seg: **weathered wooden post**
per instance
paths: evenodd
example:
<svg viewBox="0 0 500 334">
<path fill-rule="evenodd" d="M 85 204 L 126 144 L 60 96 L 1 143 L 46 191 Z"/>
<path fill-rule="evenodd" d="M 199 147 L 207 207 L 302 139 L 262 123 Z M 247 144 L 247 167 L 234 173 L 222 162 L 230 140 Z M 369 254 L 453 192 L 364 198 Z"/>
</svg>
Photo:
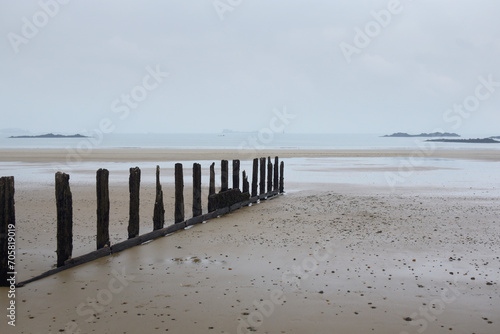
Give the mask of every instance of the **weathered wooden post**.
<svg viewBox="0 0 500 334">
<path fill-rule="evenodd" d="M 210 172 L 209 191 L 209 197 L 214 194 L 215 194 L 215 163 L 212 163 L 210 167 Z M 216 210 L 215 209 L 210 201 L 208 201 L 208 212 L 212 212 Z"/>
<path fill-rule="evenodd" d="M 240 171 L 240 160 L 233 160 L 233 171 L 232 169 L 233 175 L 233 184 L 232 188 L 235 189 L 239 189 L 240 185 L 240 181 L 239 177 Z"/>
<path fill-rule="evenodd" d="M 273 187 L 273 167 L 270 156 L 269 158 L 268 156 L 267 174 L 267 192 L 271 192 Z"/>
<path fill-rule="evenodd" d="M 163 193 L 160 181 L 160 166 L 157 165 L 156 170 L 156 191 L 154 211 L 153 218 L 153 229 L 155 230 L 162 229 L 164 226 L 165 218 L 165 214 L 163 197 Z"/>
<path fill-rule="evenodd" d="M 210 167 L 210 174 L 209 191 L 209 196 L 215 194 L 215 163 L 212 163 Z"/>
<path fill-rule="evenodd" d="M 251 195 L 252 197 L 257 196 L 258 192 L 258 160 L 256 157 L 253 161 L 253 165 L 252 184 L 252 190 Z"/>
<path fill-rule="evenodd" d="M 72 196 L 69 184 L 69 175 L 58 171 L 55 176 L 55 192 L 56 196 L 57 218 L 57 267 L 64 266 L 66 260 L 70 259 L 72 255 L 72 250 L 73 246 L 72 241 L 73 214 L 72 209 Z"/>
<path fill-rule="evenodd" d="M 106 246 L 110 247 L 109 226 L 109 213 L 110 209 L 109 192 L 109 171 L 105 169 L 99 169 L 96 173 L 96 184 L 97 206 L 97 233 L 96 237 L 97 249 L 100 249 Z"/>
<path fill-rule="evenodd" d="M 130 167 L 129 186 L 130 199 L 129 210 L 129 218 L 128 233 L 129 239 L 138 236 L 139 234 L 140 216 L 139 218 L 140 196 L 140 189 L 141 175 L 141 171 L 139 167 L 131 168 Z"/>
<path fill-rule="evenodd" d="M 278 190 L 279 186 L 279 160 L 278 156 L 275 157 L 274 168 L 274 181 L 273 186 L 274 184 L 273 190 L 276 191 Z"/>
<path fill-rule="evenodd" d="M 15 255 L 10 256 L 9 251 L 9 244 L 16 246 L 15 245 L 15 208 L 14 195 L 15 191 L 14 184 L 14 177 L 4 177 L 0 178 L 0 286 L 5 287 L 10 286 L 10 282 L 6 281 L 13 276 L 8 274 L 10 272 L 15 272 Z"/>
<path fill-rule="evenodd" d="M 183 175 L 183 167 L 181 163 L 176 163 L 175 166 L 175 212 L 174 217 L 175 219 L 175 223 L 179 223 L 183 222 L 185 217 L 184 214 L 184 199 L 183 192 L 184 188 Z"/>
<path fill-rule="evenodd" d="M 266 158 L 264 157 L 265 158 L 260 158 L 260 185 L 259 183 L 260 189 L 260 195 L 264 195 L 266 191 Z"/>
<path fill-rule="evenodd" d="M 221 163 L 221 188 L 220 192 L 224 192 L 228 190 L 228 161 L 226 160 L 222 160 Z"/>
<path fill-rule="evenodd" d="M 193 163 L 193 203 L 192 205 L 193 217 L 196 217 L 202 215 L 201 186 L 201 165 L 197 163 Z"/>
<path fill-rule="evenodd" d="M 243 191 L 241 192 L 245 193 L 249 193 L 249 185 L 248 176 L 246 175 L 246 171 L 241 172 L 243 173 Z"/>
<path fill-rule="evenodd" d="M 284 163 L 285 162 L 281 161 L 280 166 L 280 181 L 279 192 L 282 193 L 284 192 Z"/>
</svg>

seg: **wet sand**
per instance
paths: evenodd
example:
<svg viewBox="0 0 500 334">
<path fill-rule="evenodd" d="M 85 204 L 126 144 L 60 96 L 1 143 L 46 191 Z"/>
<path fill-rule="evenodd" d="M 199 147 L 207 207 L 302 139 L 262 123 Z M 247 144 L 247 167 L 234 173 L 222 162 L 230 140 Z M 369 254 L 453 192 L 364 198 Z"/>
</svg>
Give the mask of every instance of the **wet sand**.
<svg viewBox="0 0 500 334">
<path fill-rule="evenodd" d="M 451 189 L 403 187 L 398 188 L 325 184 L 306 184 L 290 179 L 287 195 L 255 205 L 109 257 L 92 262 L 17 289 L 17 327 L 12 329 L 5 320 L 0 323 L 1 333 L 164 333 L 430 333 L 497 333 L 500 326 L 500 231 L 498 198 L 458 194 Z M 23 280 L 51 268 L 55 262 L 55 208 L 52 185 L 39 185 L 35 187 L 22 186 L 16 189 L 18 263 L 18 280 Z M 87 183 L 71 184 L 74 200 L 74 257 L 93 250 L 95 243 L 95 188 Z M 111 242 L 125 240 L 128 217 L 128 189 L 126 183 L 111 184 Z M 151 231 L 152 223 L 154 184 L 145 182 L 141 191 L 141 232 Z M 173 222 L 173 196 L 171 184 L 164 183 L 166 220 Z M 190 216 L 190 187 L 186 186 L 186 216 Z M 2 288 L 0 298 L 2 305 L 6 303 L 6 290 Z M 198 159 L 198 154 L 185 159 Z M 206 156 L 215 160 L 218 156 Z"/>
<path fill-rule="evenodd" d="M 95 149 L 78 151 L 74 150 L 48 149 L 0 149 L 0 162 L 43 162 L 76 163 L 89 161 L 116 162 L 153 161 L 157 162 L 166 161 L 205 160 L 238 159 L 252 159 L 257 156 L 273 156 L 277 155 L 282 158 L 300 157 L 305 158 L 313 157 L 320 158 L 335 157 L 339 158 L 356 157 L 366 158 L 373 157 L 425 157 L 459 159 L 468 159 L 490 161 L 500 161 L 500 151 L 493 149 L 489 150 L 485 149 L 469 150 L 470 149 L 457 150 L 435 149 L 430 145 L 412 150 L 356 150 L 350 149 L 340 150 L 311 150 L 289 149 L 260 150 L 206 149 L 181 149 L 141 148 Z"/>
</svg>

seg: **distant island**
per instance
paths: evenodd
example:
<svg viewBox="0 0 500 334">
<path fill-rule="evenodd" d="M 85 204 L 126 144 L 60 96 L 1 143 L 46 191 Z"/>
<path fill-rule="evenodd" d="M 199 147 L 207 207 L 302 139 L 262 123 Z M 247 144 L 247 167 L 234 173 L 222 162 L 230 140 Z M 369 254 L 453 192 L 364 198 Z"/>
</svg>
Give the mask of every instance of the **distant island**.
<svg viewBox="0 0 500 334">
<path fill-rule="evenodd" d="M 407 133 L 397 132 L 399 133 L 394 133 L 390 135 L 385 135 L 381 137 L 459 137 L 461 136 L 455 133 L 449 133 L 445 132 L 443 133 L 439 132 L 431 133 L 423 133 L 416 135 L 412 135 Z"/>
<path fill-rule="evenodd" d="M 491 137 L 488 138 L 495 139 L 500 139 L 500 136 L 493 136 Z"/>
<path fill-rule="evenodd" d="M 500 143 L 500 141 L 495 140 L 491 138 L 478 138 L 474 139 L 435 139 L 425 140 L 428 142 L 442 142 L 461 143 Z"/>
<path fill-rule="evenodd" d="M 258 133 L 258 131 L 237 131 L 229 129 L 223 129 L 222 132 L 223 136 L 225 134 L 249 134 Z"/>
<path fill-rule="evenodd" d="M 63 135 L 57 134 L 49 133 L 47 134 L 31 136 L 29 135 L 15 136 L 11 136 L 8 138 L 88 138 L 88 136 L 80 135 L 81 134 L 69 135 Z"/>
</svg>

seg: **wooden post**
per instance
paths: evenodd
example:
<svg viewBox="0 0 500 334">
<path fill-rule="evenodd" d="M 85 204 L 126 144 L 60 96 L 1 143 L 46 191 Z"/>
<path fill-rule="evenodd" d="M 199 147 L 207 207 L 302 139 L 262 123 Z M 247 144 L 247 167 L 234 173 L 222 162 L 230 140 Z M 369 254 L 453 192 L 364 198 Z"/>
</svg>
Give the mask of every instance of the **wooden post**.
<svg viewBox="0 0 500 334">
<path fill-rule="evenodd" d="M 264 157 L 265 158 L 260 158 L 260 185 L 259 183 L 260 189 L 260 195 L 261 195 L 265 194 L 266 190 L 266 158 Z"/>
<path fill-rule="evenodd" d="M 281 161 L 280 166 L 280 181 L 279 192 L 282 193 L 284 192 L 284 163 L 285 162 Z"/>
<path fill-rule="evenodd" d="M 220 192 L 224 192 L 228 190 L 228 161 L 226 160 L 222 160 L 221 163 L 221 188 Z"/>
<path fill-rule="evenodd" d="M 131 168 L 130 167 L 129 186 L 130 199 L 129 210 L 129 218 L 128 233 L 129 239 L 135 237 L 139 235 L 139 230 L 140 220 L 139 216 L 140 198 L 140 191 L 141 171 L 139 167 Z"/>
<path fill-rule="evenodd" d="M 11 285 L 7 279 L 10 279 L 13 275 L 15 278 L 15 274 L 7 274 L 15 272 L 15 255 L 9 255 L 9 243 L 15 246 L 15 239 L 16 235 L 15 224 L 15 208 L 14 195 L 15 191 L 14 184 L 14 177 L 4 177 L 0 178 L 0 286 L 7 287 Z M 9 236 L 14 239 L 9 240 Z"/>
<path fill-rule="evenodd" d="M 215 163 L 212 163 L 210 167 L 210 172 L 209 191 L 209 197 L 214 194 L 215 194 Z M 215 210 L 214 206 L 213 208 L 210 201 L 208 201 L 208 212 L 212 212 L 215 211 Z"/>
<path fill-rule="evenodd" d="M 153 220 L 153 230 L 163 229 L 164 225 L 165 219 L 165 214 L 163 197 L 163 193 L 160 181 L 160 166 L 157 165 L 156 170 L 156 191 L 154 211 Z"/>
<path fill-rule="evenodd" d="M 267 192 L 271 192 L 273 187 L 273 167 L 270 156 L 269 158 L 268 156 L 267 174 Z"/>
<path fill-rule="evenodd" d="M 246 175 L 246 171 L 241 172 L 243 173 L 243 191 L 241 192 L 245 193 L 249 193 L 249 185 L 248 176 Z"/>
<path fill-rule="evenodd" d="M 69 180 L 70 176 L 68 174 L 57 172 L 55 176 L 57 217 L 57 267 L 60 267 L 64 265 L 66 260 L 70 259 L 72 255 L 72 236 L 73 215 L 72 208 L 72 196 L 69 184 Z"/>
<path fill-rule="evenodd" d="M 105 169 L 99 169 L 96 173 L 96 184 L 97 206 L 97 236 L 96 234 L 97 249 L 100 249 L 106 246 L 109 247 L 110 245 L 109 228 L 109 213 L 110 209 L 109 192 L 109 171 Z"/>
<path fill-rule="evenodd" d="M 276 191 L 278 190 L 279 186 L 279 160 L 278 156 L 275 157 L 274 168 L 274 181 L 273 186 L 274 184 L 273 190 Z"/>
<path fill-rule="evenodd" d="M 183 222 L 185 217 L 184 214 L 184 199 L 183 192 L 184 188 L 183 175 L 183 167 L 181 163 L 176 163 L 175 166 L 175 212 L 174 217 L 175 219 L 175 223 L 179 223 Z"/>
<path fill-rule="evenodd" d="M 192 205 L 193 217 L 196 217 L 202 215 L 201 189 L 201 165 L 197 163 L 193 163 L 193 203 Z"/>
<path fill-rule="evenodd" d="M 240 171 L 240 160 L 233 160 L 233 171 L 232 169 L 233 175 L 233 189 L 239 189 L 240 185 L 240 181 L 239 177 Z"/>
<path fill-rule="evenodd" d="M 210 167 L 210 176 L 209 191 L 209 195 L 212 195 L 216 193 L 215 188 L 215 163 L 212 163 Z"/>
<path fill-rule="evenodd" d="M 252 191 L 251 196 L 253 197 L 257 196 L 258 192 L 258 160 L 256 157 L 253 161 L 253 165 L 252 184 Z"/>
</svg>

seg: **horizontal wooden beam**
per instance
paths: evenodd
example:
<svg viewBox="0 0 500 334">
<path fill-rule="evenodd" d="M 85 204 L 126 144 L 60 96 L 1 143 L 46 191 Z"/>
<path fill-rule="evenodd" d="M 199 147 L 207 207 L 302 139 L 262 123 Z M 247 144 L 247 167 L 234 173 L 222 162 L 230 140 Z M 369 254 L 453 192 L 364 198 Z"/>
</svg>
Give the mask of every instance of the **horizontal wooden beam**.
<svg viewBox="0 0 500 334">
<path fill-rule="evenodd" d="M 257 202 L 260 200 L 269 200 L 280 194 L 278 191 L 272 191 L 265 194 L 252 197 L 249 199 L 235 204 L 229 207 L 221 208 L 213 212 L 207 213 L 198 217 L 194 217 L 179 223 L 173 224 L 167 227 L 144 234 L 115 244 L 110 247 L 105 247 L 100 249 L 78 257 L 66 260 L 63 266 L 53 269 L 22 282 L 17 283 L 16 287 L 22 287 L 29 283 L 33 282 L 52 275 L 71 268 L 87 263 L 100 258 L 117 253 L 152 240 L 159 238 L 197 224 L 213 219 Z"/>
</svg>

